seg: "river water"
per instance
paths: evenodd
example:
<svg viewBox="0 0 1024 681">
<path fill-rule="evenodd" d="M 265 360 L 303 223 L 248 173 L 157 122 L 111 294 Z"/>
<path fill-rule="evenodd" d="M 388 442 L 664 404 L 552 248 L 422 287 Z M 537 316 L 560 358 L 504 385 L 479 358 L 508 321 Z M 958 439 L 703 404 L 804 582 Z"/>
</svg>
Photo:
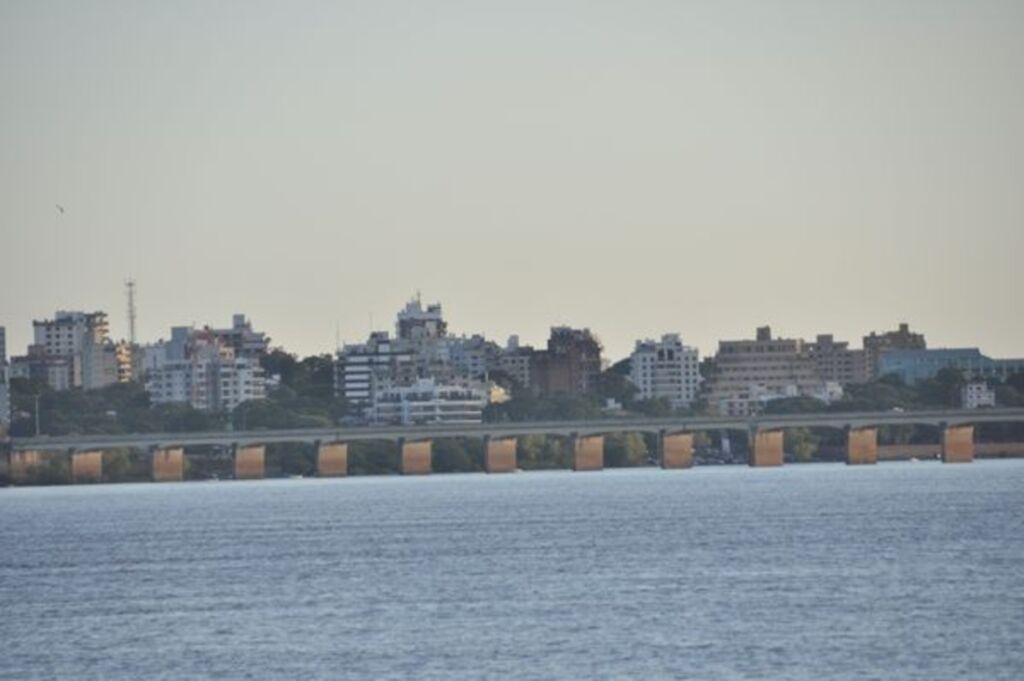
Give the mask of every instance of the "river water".
<svg viewBox="0 0 1024 681">
<path fill-rule="evenodd" d="M 0 677 L 15 679 L 289 678 L 764 679 L 1024 679 L 1024 461 L 982 461 L 969 465 L 890 463 L 871 467 L 813 464 L 771 469 L 706 467 L 683 471 L 637 470 L 301 480 L 0 489 Z"/>
</svg>

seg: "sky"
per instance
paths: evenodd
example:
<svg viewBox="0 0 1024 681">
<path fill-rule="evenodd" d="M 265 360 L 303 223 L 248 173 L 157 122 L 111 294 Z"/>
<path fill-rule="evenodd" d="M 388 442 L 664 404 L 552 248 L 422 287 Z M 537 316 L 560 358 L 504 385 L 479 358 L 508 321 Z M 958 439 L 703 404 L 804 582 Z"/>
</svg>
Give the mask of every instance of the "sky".
<svg viewBox="0 0 1024 681">
<path fill-rule="evenodd" d="M 590 326 L 613 359 L 629 354 L 635 339 L 676 332 L 708 354 L 720 339 L 752 337 L 756 326 L 770 324 L 777 335 L 808 338 L 829 332 L 858 346 L 862 335 L 908 322 L 935 346 L 978 346 L 993 357 L 1024 357 L 1022 262 L 1024 237 L 1024 4 L 1018 0 L 835 0 L 411 2 L 122 2 L 0 1 L 0 324 L 7 327 L 9 354 L 21 354 L 31 339 L 31 322 L 61 309 L 105 310 L 115 337 L 127 336 L 124 280 L 136 279 L 139 340 L 166 338 L 172 325 L 229 325 L 232 313 L 244 312 L 278 344 L 305 356 L 364 339 L 371 327 L 391 329 L 395 312 L 415 293 L 443 303 L 450 330 L 543 345 L 551 325 Z"/>
</svg>

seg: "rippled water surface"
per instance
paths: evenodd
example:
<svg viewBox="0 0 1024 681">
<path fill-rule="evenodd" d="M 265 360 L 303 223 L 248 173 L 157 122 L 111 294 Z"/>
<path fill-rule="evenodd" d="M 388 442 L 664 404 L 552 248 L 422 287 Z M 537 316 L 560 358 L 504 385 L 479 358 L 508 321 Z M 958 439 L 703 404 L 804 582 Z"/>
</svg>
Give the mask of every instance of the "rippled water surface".
<svg viewBox="0 0 1024 681">
<path fill-rule="evenodd" d="M 522 474 L 127 485 L 0 490 L 0 675 L 4 678 L 406 678 L 979 679 L 1024 679 L 1024 461 L 983 461 L 967 466 L 897 463 L 860 468 L 824 464 L 753 470 L 745 467 Z"/>
</svg>

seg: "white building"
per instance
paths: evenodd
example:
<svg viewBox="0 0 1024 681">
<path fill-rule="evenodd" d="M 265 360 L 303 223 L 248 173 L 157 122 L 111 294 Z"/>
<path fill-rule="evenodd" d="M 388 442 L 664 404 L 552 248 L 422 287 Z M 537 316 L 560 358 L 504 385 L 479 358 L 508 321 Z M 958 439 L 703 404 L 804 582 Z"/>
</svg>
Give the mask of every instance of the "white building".
<svg viewBox="0 0 1024 681">
<path fill-rule="evenodd" d="M 34 341 L 25 356 L 13 358 L 14 369 L 12 374 L 22 377 L 45 381 L 55 390 L 63 390 L 77 386 L 87 390 L 101 388 L 118 382 L 118 366 L 117 349 L 109 338 L 106 314 L 102 312 L 87 313 L 79 312 L 57 311 L 53 320 L 33 321 Z"/>
<path fill-rule="evenodd" d="M 392 423 L 406 425 L 435 423 L 458 424 L 482 423 L 482 412 L 488 401 L 488 392 L 484 387 L 468 385 L 442 385 L 429 378 L 416 380 L 412 385 L 391 387 L 376 394 L 368 415 L 370 420 L 377 423 Z"/>
<path fill-rule="evenodd" d="M 735 391 L 728 395 L 717 400 L 714 405 L 717 414 L 724 416 L 747 416 L 761 414 L 768 403 L 774 400 L 801 397 L 810 397 L 828 403 L 841 399 L 844 393 L 842 385 L 835 381 L 826 381 L 814 387 L 801 386 L 795 383 L 783 385 L 769 386 L 758 384 L 750 384 L 744 389 Z"/>
<path fill-rule="evenodd" d="M 335 368 L 335 393 L 348 401 L 352 407 L 366 409 L 371 407 L 376 393 L 394 386 L 412 382 L 417 375 L 412 351 L 408 344 L 391 339 L 386 331 L 372 333 L 366 343 L 345 345 L 338 353 Z"/>
<path fill-rule="evenodd" d="M 983 407 L 996 407 L 996 397 L 995 390 L 989 386 L 984 382 L 971 382 L 964 385 L 961 389 L 961 403 L 963 408 L 968 409 L 977 409 Z"/>
<path fill-rule="evenodd" d="M 242 402 L 266 398 L 266 386 L 264 372 L 257 356 L 239 357 L 235 355 L 235 349 L 211 330 L 195 330 L 190 327 L 173 327 L 170 341 L 162 341 L 142 348 L 142 367 L 146 391 L 153 403 L 188 403 L 194 408 L 206 411 L 232 411 Z"/>
<path fill-rule="evenodd" d="M 699 352 L 696 348 L 684 345 L 678 334 L 665 334 L 659 341 L 651 340 L 637 341 L 630 361 L 630 380 L 636 386 L 638 399 L 666 399 L 674 409 L 688 407 L 696 398 L 700 385 L 699 362 Z"/>
</svg>

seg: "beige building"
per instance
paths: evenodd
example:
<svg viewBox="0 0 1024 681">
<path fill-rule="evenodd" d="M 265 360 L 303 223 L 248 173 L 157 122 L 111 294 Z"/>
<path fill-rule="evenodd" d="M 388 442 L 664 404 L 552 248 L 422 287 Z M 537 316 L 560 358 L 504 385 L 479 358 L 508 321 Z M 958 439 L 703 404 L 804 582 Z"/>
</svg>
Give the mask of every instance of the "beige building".
<svg viewBox="0 0 1024 681">
<path fill-rule="evenodd" d="M 772 338 L 770 327 L 759 327 L 754 340 L 720 341 L 718 351 L 712 363 L 713 369 L 705 385 L 705 396 L 712 411 L 719 414 L 742 415 L 758 413 L 767 401 L 786 397 L 811 396 L 828 401 L 842 394 L 837 383 L 825 380 L 819 373 L 816 360 L 809 351 L 806 343 L 800 339 Z"/>
<path fill-rule="evenodd" d="M 814 342 L 805 345 L 807 351 L 814 361 L 819 377 L 826 381 L 831 381 L 844 385 L 868 382 L 870 376 L 867 364 L 867 357 L 864 350 L 850 349 L 848 342 L 835 341 L 832 334 L 819 334 Z"/>
</svg>

